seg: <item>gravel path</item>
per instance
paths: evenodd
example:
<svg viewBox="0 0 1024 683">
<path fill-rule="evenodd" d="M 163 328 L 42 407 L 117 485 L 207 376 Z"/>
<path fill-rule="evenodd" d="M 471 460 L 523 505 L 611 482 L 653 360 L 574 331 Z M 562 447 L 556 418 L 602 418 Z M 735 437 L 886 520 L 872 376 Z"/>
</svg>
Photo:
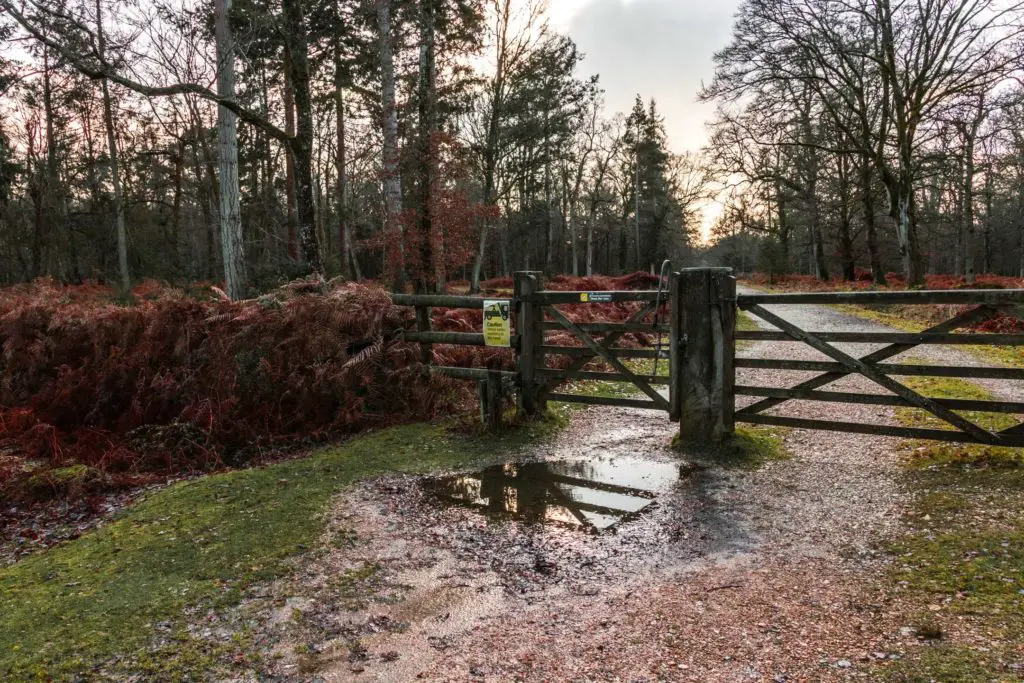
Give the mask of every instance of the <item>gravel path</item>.
<svg viewBox="0 0 1024 683">
<path fill-rule="evenodd" d="M 390 585 L 403 586 L 405 600 L 341 614 L 333 602 L 321 599 L 313 611 L 335 624 L 335 631 L 364 634 L 357 658 L 342 639 L 324 646 L 319 674 L 324 680 L 725 681 L 813 681 L 873 679 L 879 668 L 920 645 L 902 629 L 906 612 L 885 581 L 886 560 L 878 545 L 898 533 L 909 499 L 898 483 L 897 439 L 794 430 L 785 438 L 792 459 L 769 463 L 755 472 L 709 467 L 693 471 L 649 513 L 609 534 L 590 536 L 554 528 L 535 529 L 515 523 L 488 526 L 471 512 L 427 506 L 414 479 L 396 478 L 370 483 L 346 498 L 336 511 L 366 542 L 332 567 L 330 557 L 318 571 L 325 574 L 363 563 L 379 563 Z M 582 412 L 556 445 L 523 455 L 534 460 L 640 453 L 669 462 L 679 458 L 669 447 L 674 428 L 660 413 L 604 408 Z M 771 306 L 782 317 L 811 331 L 885 331 L 885 327 L 818 306 Z M 858 422 L 891 422 L 891 408 L 794 402 L 779 409 L 781 414 Z M 742 356 L 819 360 L 823 356 L 803 344 L 763 343 L 744 350 Z M 737 382 L 776 386 L 792 386 L 811 373 L 743 370 Z M 979 364 L 952 347 L 933 347 L 907 355 L 948 364 Z M 828 389 L 882 392 L 868 381 L 854 376 L 832 385 Z M 997 395 L 1020 400 L 1005 382 L 985 382 Z M 297 677 L 298 665 L 284 657 L 279 673 Z M 861 356 L 873 348 L 862 344 L 843 347 Z M 402 628 L 378 627 L 401 622 Z"/>
</svg>

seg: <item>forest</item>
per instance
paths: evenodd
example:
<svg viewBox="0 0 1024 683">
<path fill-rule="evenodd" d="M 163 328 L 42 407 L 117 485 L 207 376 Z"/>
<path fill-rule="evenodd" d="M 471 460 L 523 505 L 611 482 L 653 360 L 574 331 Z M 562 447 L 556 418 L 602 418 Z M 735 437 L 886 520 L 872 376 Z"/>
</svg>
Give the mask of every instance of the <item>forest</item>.
<svg viewBox="0 0 1024 683">
<path fill-rule="evenodd" d="M 887 0 L 747 0 L 738 9 L 731 42 L 715 55 L 714 75 L 694 98 L 717 104 L 705 149 L 674 153 L 656 103 L 639 94 L 632 112 L 607 112 L 600 81 L 573 40 L 548 26 L 546 0 L 286 0 L 282 2 L 147 3 L 2 0 L 0 7 L 0 236 L 0 283 L 48 277 L 63 283 L 106 281 L 125 291 L 141 279 L 220 282 L 237 299 L 312 273 L 439 291 L 456 279 L 478 292 L 480 280 L 527 268 L 581 275 L 649 270 L 668 257 L 678 264 L 723 263 L 745 271 L 795 272 L 855 279 L 859 268 L 880 285 L 891 270 L 917 285 L 926 273 L 1024 275 L 1024 87 L 1021 80 L 1022 4 L 997 0 L 898 2 Z M 702 233 L 708 215 L 718 215 L 709 234 Z"/>
<path fill-rule="evenodd" d="M 925 274 L 950 274 L 972 282 L 979 271 L 1024 277 L 1024 86 L 1021 77 L 1024 24 L 1024 3 L 990 0 L 904 2 L 897 0 L 746 0 L 737 14 L 731 43 L 715 55 L 715 75 L 699 96 L 719 106 L 711 127 L 706 162 L 722 185 L 723 213 L 714 230 L 717 257 L 736 268 L 777 273 L 796 271 L 827 281 L 833 274 L 852 281 L 860 271 L 879 285 L 892 270 L 908 285 L 922 285 Z"/>
<path fill-rule="evenodd" d="M 697 155 L 670 153 L 656 102 L 639 97 L 632 112 L 608 114 L 597 75 L 587 76 L 584 57 L 570 38 L 549 28 L 542 0 L 356 0 L 195 3 L 122 3 L 103 0 L 93 3 L 37 2 L 0 4 L 0 33 L 6 45 L 0 70 L 0 283 L 47 277 L 66 283 L 104 281 L 125 290 L 141 279 L 224 282 L 231 297 L 244 297 L 311 273 L 440 291 L 451 280 L 468 280 L 476 292 L 481 280 L 526 268 L 577 274 L 643 271 L 665 258 L 683 259 L 695 238 L 708 179 Z"/>
</svg>

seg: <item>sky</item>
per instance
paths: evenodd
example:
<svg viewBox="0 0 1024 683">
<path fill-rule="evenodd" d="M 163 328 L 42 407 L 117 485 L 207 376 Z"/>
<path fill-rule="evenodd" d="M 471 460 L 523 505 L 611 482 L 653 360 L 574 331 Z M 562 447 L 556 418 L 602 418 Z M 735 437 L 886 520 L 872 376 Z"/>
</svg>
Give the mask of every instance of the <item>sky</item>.
<svg viewBox="0 0 1024 683">
<path fill-rule="evenodd" d="M 696 103 L 696 96 L 703 82 L 709 82 L 713 75 L 712 55 L 727 44 L 731 36 L 732 19 L 740 0 L 551 0 L 550 10 L 552 25 L 572 36 L 586 56 L 582 69 L 584 74 L 599 74 L 610 112 L 630 112 L 637 94 L 656 99 L 664 119 L 670 146 L 674 152 L 697 151 L 706 141 L 705 123 L 713 114 L 713 106 Z"/>
</svg>

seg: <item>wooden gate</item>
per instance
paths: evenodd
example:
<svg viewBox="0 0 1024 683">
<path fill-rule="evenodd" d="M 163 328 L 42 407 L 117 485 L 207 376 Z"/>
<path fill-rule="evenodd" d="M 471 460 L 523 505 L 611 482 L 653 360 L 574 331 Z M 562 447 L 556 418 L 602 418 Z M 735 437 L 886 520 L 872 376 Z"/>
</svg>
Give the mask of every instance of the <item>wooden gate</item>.
<svg viewBox="0 0 1024 683">
<path fill-rule="evenodd" d="M 640 408 L 670 411 L 671 401 L 654 387 L 670 385 L 670 377 L 638 372 L 627 365 L 626 359 L 651 359 L 665 362 L 672 371 L 673 326 L 662 320 L 661 311 L 667 307 L 671 295 L 669 289 L 636 291 L 545 291 L 541 289 L 541 274 L 533 272 L 520 272 L 515 277 L 515 297 L 519 312 L 517 326 L 519 332 L 518 375 L 520 406 L 524 413 L 531 415 L 541 411 L 547 401 Z M 572 322 L 558 306 L 582 306 L 627 302 L 639 302 L 638 310 L 625 322 L 608 321 L 584 323 Z M 570 380 L 597 380 L 632 384 L 645 395 L 646 399 L 584 395 L 558 392 L 559 387 Z M 653 348 L 626 348 L 617 345 L 624 336 L 631 333 L 654 335 L 658 341 Z M 573 335 L 578 346 L 548 344 L 547 334 L 563 330 Z M 549 367 L 549 359 L 554 357 L 569 358 L 569 363 L 563 367 Z M 611 371 L 586 370 L 587 365 L 597 360 L 610 367 Z"/>
<path fill-rule="evenodd" d="M 1024 446 L 1024 424 L 997 432 L 989 431 L 956 411 L 968 411 L 1024 414 L 1024 402 L 930 398 L 896 380 L 893 376 L 919 376 L 1024 380 L 1024 369 L 887 363 L 882 362 L 925 344 L 959 345 L 1024 346 L 1023 334 L 958 334 L 954 331 L 982 322 L 1000 313 L 1019 316 L 1018 305 L 1024 303 L 1024 290 L 960 290 L 956 291 L 926 291 L 740 295 L 737 300 L 739 307 L 779 330 L 738 332 L 735 339 L 768 342 L 802 342 L 823 354 L 829 361 L 804 361 L 779 358 L 761 359 L 735 358 L 735 367 L 796 371 L 816 371 L 822 373 L 787 388 L 734 385 L 735 394 L 762 399 L 734 413 L 736 422 L 935 440 L 1009 446 Z M 940 304 L 978 305 L 920 333 L 812 332 L 803 329 L 764 306 L 773 305 L 842 304 Z M 831 402 L 917 408 L 950 425 L 953 429 L 932 429 L 811 419 L 765 414 L 791 400 Z M 850 375 L 861 375 L 891 393 L 883 394 L 822 391 L 824 387 Z M 881 348 L 858 357 L 836 347 L 836 343 L 886 344 Z"/>
</svg>

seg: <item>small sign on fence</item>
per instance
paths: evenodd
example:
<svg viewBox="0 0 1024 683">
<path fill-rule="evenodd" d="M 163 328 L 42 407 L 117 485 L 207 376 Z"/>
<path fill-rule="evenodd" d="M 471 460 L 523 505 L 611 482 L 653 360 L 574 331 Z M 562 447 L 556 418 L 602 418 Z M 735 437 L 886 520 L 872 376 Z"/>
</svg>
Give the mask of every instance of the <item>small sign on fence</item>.
<svg viewBox="0 0 1024 683">
<path fill-rule="evenodd" d="M 609 303 L 613 302 L 613 297 L 611 293 L 591 292 L 585 292 L 580 294 L 580 299 L 581 303 Z"/>
<path fill-rule="evenodd" d="M 491 347 L 509 348 L 511 344 L 511 300 L 484 300 L 484 321 L 483 332 L 486 346 Z"/>
</svg>

